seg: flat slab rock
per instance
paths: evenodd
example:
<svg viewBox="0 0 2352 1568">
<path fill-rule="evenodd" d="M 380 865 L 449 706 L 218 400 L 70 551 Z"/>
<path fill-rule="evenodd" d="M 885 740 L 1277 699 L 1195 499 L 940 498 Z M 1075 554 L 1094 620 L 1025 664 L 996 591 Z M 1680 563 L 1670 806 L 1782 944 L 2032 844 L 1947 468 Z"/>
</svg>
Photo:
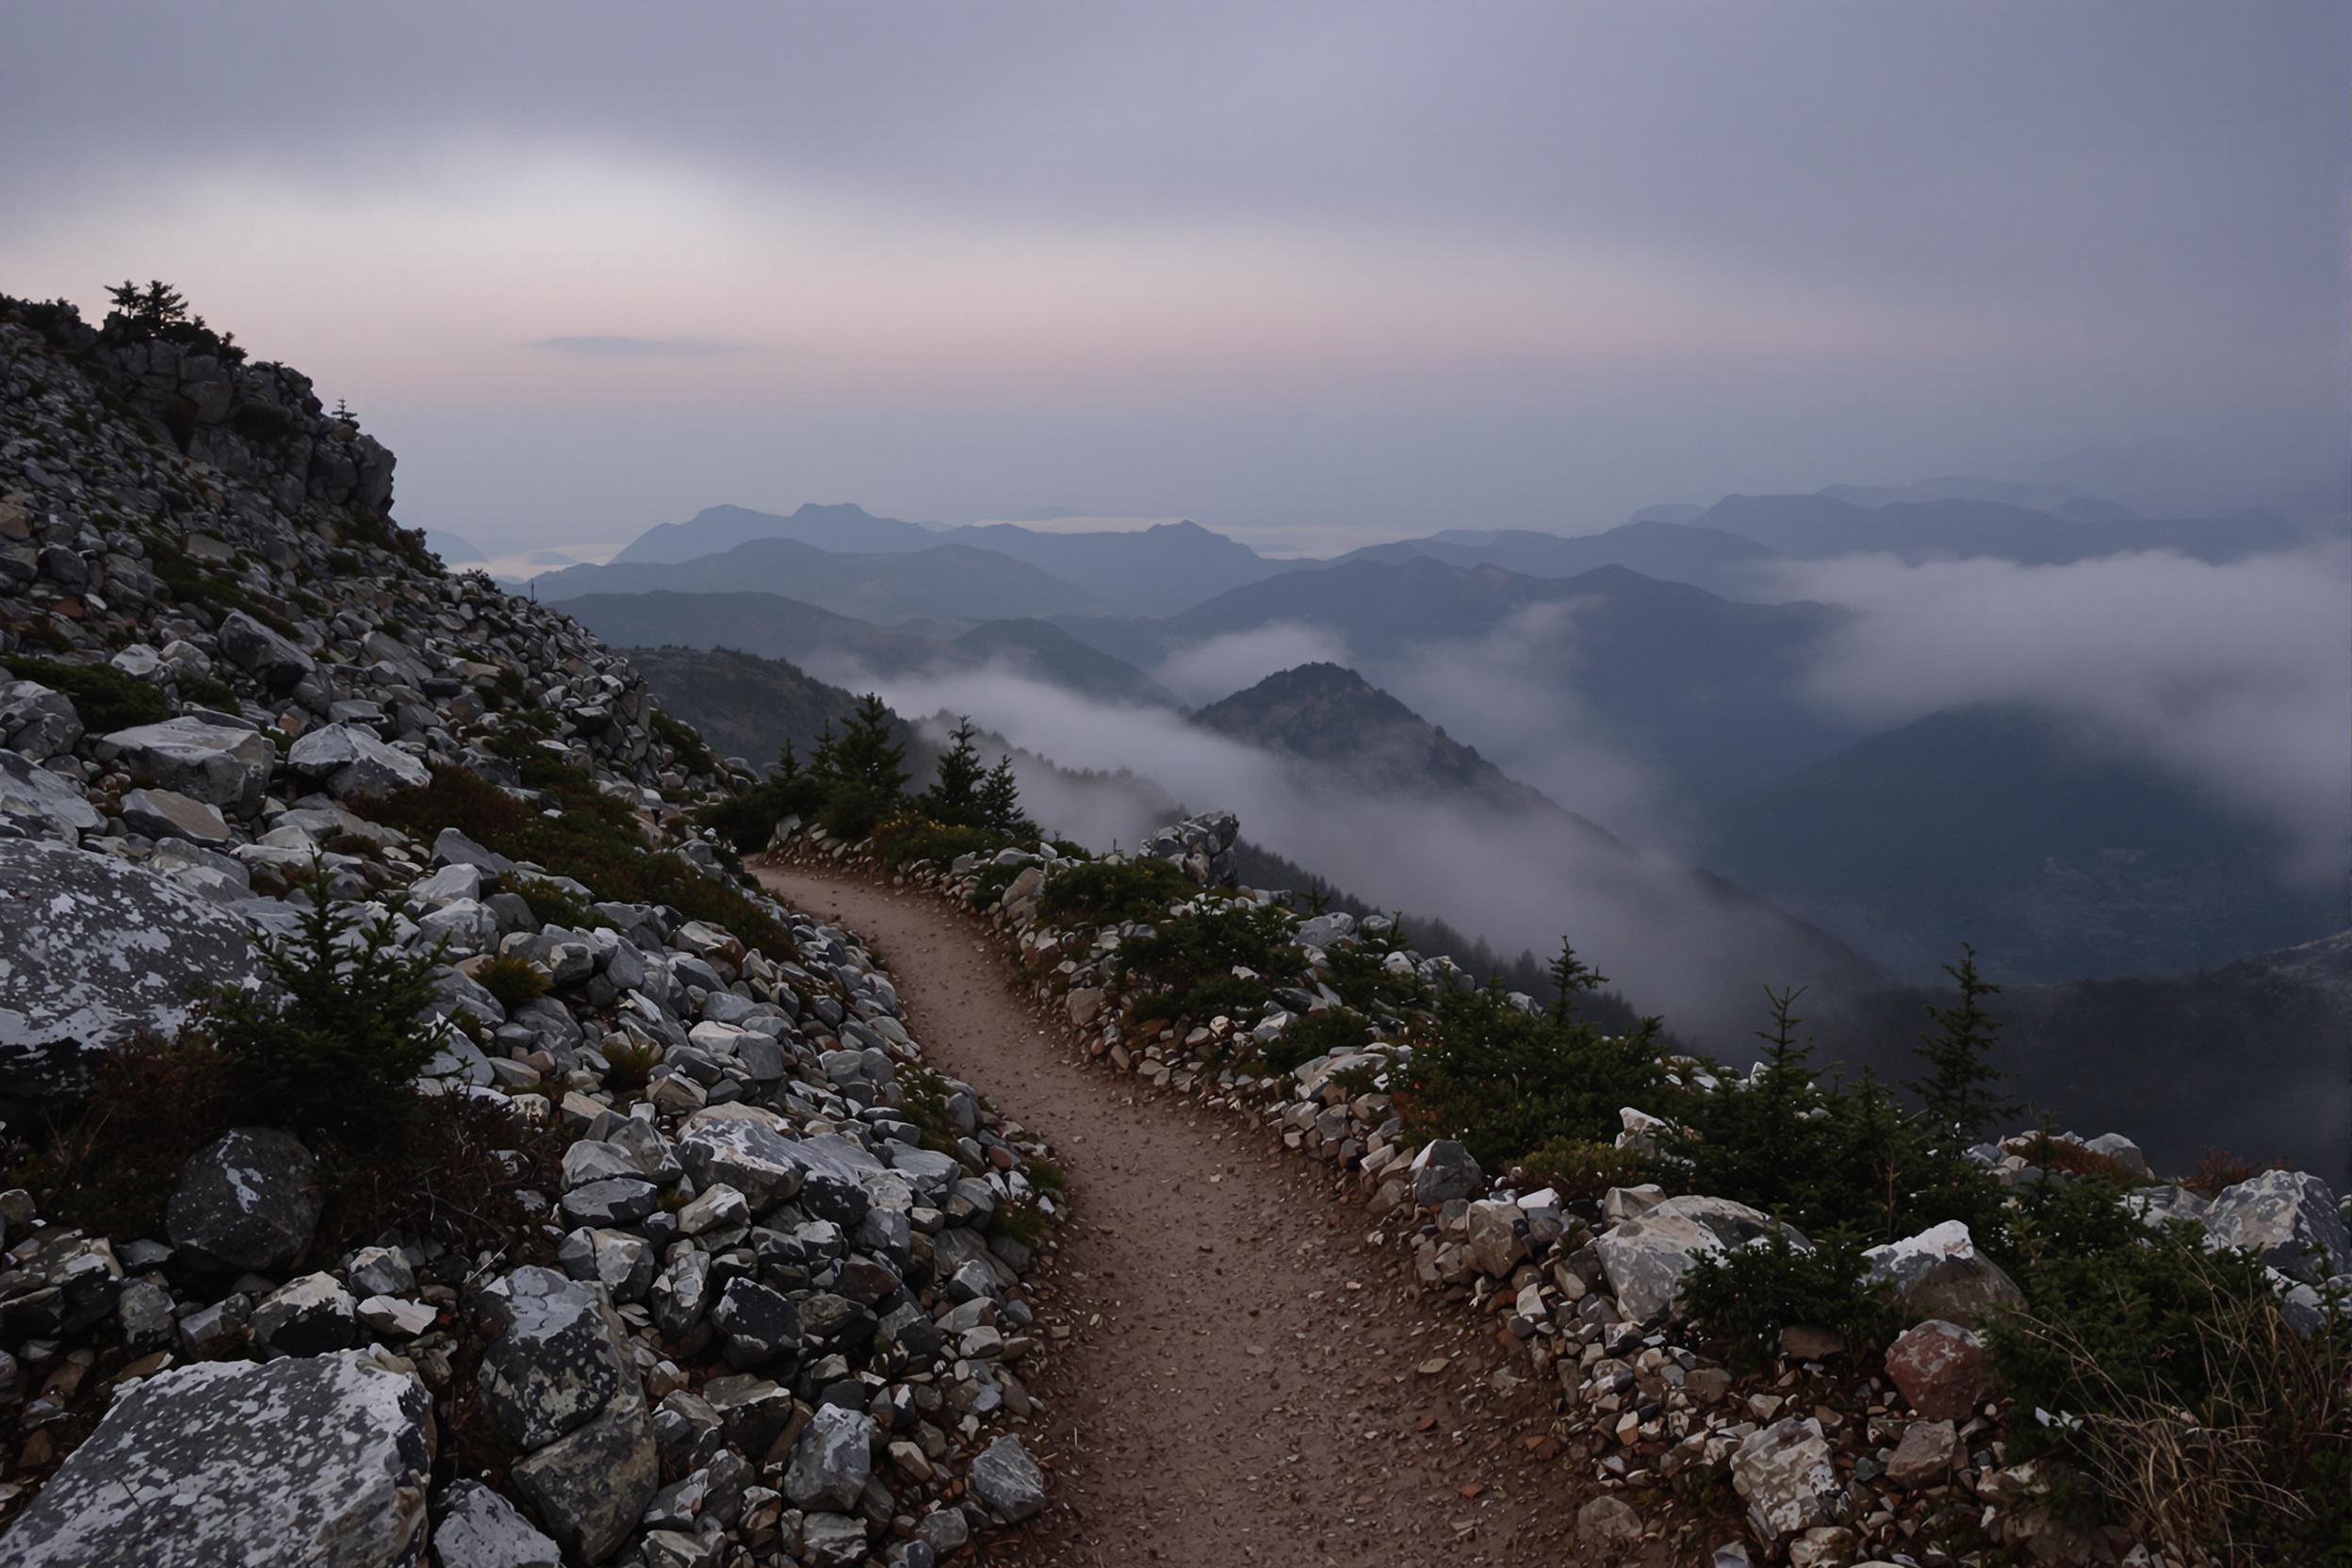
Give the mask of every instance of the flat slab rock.
<svg viewBox="0 0 2352 1568">
<path fill-rule="evenodd" d="M 0 1089 L 36 1099 L 80 1090 L 95 1054 L 145 1030 L 168 1037 L 186 1023 L 193 999 L 207 986 L 253 980 L 258 972 L 247 926 L 237 916 L 194 895 L 164 876 L 114 858 L 45 841 L 0 840 Z"/>
<path fill-rule="evenodd" d="M 0 1545 L 11 1568 L 85 1568 L 137 1563 L 148 1568 L 383 1568 L 419 1561 L 425 1543 L 430 1462 L 426 1426 L 431 1402 L 421 1384 L 354 1351 L 312 1359 L 199 1364 L 158 1374 L 123 1396 L 47 1483 Z"/>
</svg>

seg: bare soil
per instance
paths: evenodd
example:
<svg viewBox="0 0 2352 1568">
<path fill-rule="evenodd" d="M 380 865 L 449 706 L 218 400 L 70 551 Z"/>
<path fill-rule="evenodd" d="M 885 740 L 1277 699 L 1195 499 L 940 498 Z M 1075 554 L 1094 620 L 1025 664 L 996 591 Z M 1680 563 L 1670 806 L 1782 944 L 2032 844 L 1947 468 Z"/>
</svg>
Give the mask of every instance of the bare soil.
<svg viewBox="0 0 2352 1568">
<path fill-rule="evenodd" d="M 790 905 L 857 933 L 892 975 L 917 1037 L 939 1066 L 980 1086 L 1005 1114 L 1049 1138 L 1071 1185 L 1055 1257 L 1033 1283 L 1045 1357 L 1019 1368 L 1044 1409 L 1023 1436 L 1050 1475 L 1051 1506 L 1035 1523 L 989 1544 L 989 1560 L 1061 1568 L 1117 1568 L 1161 1561 L 1210 1568 L 1272 1563 L 1561 1564 L 1588 1560 L 1576 1547 L 1576 1508 L 1591 1492 L 1549 1439 L 1552 1391 L 1530 1386 L 1496 1391 L 1488 1375 L 1528 1364 L 1458 1312 L 1420 1298 L 1398 1250 L 1366 1241 L 1375 1226 L 1317 1163 L 1282 1150 L 1270 1133 L 1085 1061 L 1065 1029 L 1007 986 L 1008 968 L 982 926 L 926 894 L 890 889 L 858 873 L 764 866 L 760 878 Z"/>
</svg>

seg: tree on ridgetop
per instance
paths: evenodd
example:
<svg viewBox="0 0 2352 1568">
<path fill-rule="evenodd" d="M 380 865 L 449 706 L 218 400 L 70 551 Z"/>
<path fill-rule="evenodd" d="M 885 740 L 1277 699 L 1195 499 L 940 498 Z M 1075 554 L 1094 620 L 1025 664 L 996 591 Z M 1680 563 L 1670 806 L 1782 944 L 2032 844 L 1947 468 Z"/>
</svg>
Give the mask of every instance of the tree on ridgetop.
<svg viewBox="0 0 2352 1568">
<path fill-rule="evenodd" d="M 117 323 L 135 339 L 162 338 L 234 362 L 245 359 L 245 351 L 236 346 L 233 334 L 213 332 L 203 318 L 188 311 L 184 294 L 160 280 L 153 280 L 143 287 L 127 279 L 122 284 L 109 287 L 108 294 L 113 309 L 109 329 Z"/>
<path fill-rule="evenodd" d="M 1917 1053 L 1930 1070 L 1924 1078 L 1904 1084 L 1921 1102 L 1921 1117 L 1937 1135 L 1953 1135 L 1963 1143 L 1975 1138 L 1994 1123 L 2017 1115 L 2022 1102 L 1996 1090 L 2011 1074 L 1989 1062 L 1991 1049 L 2002 1023 L 1984 1007 L 1984 998 L 1999 994 L 2001 988 L 1979 975 L 1973 946 L 1964 942 L 1961 962 L 1944 968 L 1959 987 L 1960 1000 L 1949 1008 L 1929 1004 L 1928 1012 L 1936 1028 L 1921 1037 Z"/>
<path fill-rule="evenodd" d="M 1563 938 L 1560 952 L 1549 967 L 1547 974 L 1556 993 L 1551 1011 L 1552 1022 L 1566 1024 L 1574 1015 L 1576 995 L 1596 990 L 1608 982 L 1608 978 L 1581 960 L 1567 939 Z"/>
</svg>

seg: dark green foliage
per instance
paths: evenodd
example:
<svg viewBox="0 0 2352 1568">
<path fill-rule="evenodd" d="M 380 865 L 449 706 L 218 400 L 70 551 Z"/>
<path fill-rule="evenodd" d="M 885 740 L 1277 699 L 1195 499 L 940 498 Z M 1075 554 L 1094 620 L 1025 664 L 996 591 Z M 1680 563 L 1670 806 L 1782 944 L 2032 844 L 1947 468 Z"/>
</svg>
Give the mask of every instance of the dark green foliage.
<svg viewBox="0 0 2352 1568">
<path fill-rule="evenodd" d="M 630 1039 L 609 1044 L 603 1051 L 608 1067 L 603 1080 L 606 1086 L 616 1093 L 630 1093 L 645 1087 L 663 1055 L 662 1048 L 654 1042 Z"/>
<path fill-rule="evenodd" d="M 939 756 L 935 781 L 914 803 L 923 815 L 940 825 L 956 827 L 977 827 L 989 825 L 981 802 L 981 787 L 988 776 L 973 741 L 978 732 L 968 717 L 962 716 L 952 733 L 950 748 Z"/>
<path fill-rule="evenodd" d="M 1760 1242 L 1700 1257 L 1682 1281 L 1683 1298 L 1695 1325 L 1725 1349 L 1727 1361 L 1744 1370 L 1766 1368 L 1777 1355 L 1780 1331 L 1788 1326 L 1806 1326 L 1838 1333 L 1854 1352 L 1883 1346 L 1903 1327 L 1885 1291 L 1858 1283 L 1866 1269 L 1858 1244 L 1827 1238 L 1809 1250 L 1796 1247 L 1776 1228 Z"/>
<path fill-rule="evenodd" d="M 982 825 L 943 826 L 935 821 L 900 819 L 884 824 L 874 834 L 876 855 L 885 868 L 893 872 L 918 860 L 945 864 L 967 853 L 989 855 L 1016 845 L 1012 837 Z"/>
<path fill-rule="evenodd" d="M 439 950 L 413 955 L 400 950 L 388 917 L 365 924 L 350 907 L 324 896 L 316 883 L 295 936 L 264 946 L 260 955 L 271 986 L 259 993 L 228 988 L 215 994 L 203 1008 L 204 1028 L 227 1060 L 236 1097 L 301 1136 L 323 1135 L 345 1147 L 361 1148 L 395 1141 L 406 1134 L 417 1106 L 415 1080 L 440 1047 L 441 1029 L 418 1016 L 434 997 L 431 976 L 439 960 Z"/>
<path fill-rule="evenodd" d="M 1035 837 L 1038 830 L 1037 825 L 1021 810 L 1018 789 L 1009 756 L 1000 758 L 982 781 L 978 798 L 979 809 L 985 824 L 998 831 L 1021 837 Z"/>
<path fill-rule="evenodd" d="M 1609 979 L 1579 958 L 1569 940 L 1563 937 L 1560 953 L 1548 969 L 1547 975 L 1555 993 L 1551 1008 L 1552 1021 L 1563 1025 L 1571 1021 L 1579 996 L 1599 989 Z"/>
<path fill-rule="evenodd" d="M 546 995 L 551 988 L 550 977 L 539 966 L 517 955 L 501 955 L 491 958 L 474 970 L 473 978 L 510 1011 Z"/>
<path fill-rule="evenodd" d="M 1529 1191 L 1549 1187 L 1567 1200 L 1598 1200 L 1611 1188 L 1637 1185 L 1656 1179 L 1648 1162 L 1637 1152 L 1599 1139 L 1562 1139 L 1531 1151 L 1519 1163 L 1524 1187 Z"/>
<path fill-rule="evenodd" d="M 86 729 L 95 735 L 164 720 L 172 716 L 171 703 L 156 686 L 105 664 L 84 664 L 18 654 L 0 658 L 0 663 L 13 676 L 50 687 L 71 699 Z"/>
<path fill-rule="evenodd" d="M 1201 900 L 1182 914 L 1164 914 L 1153 920 L 1151 935 L 1135 937 L 1123 944 L 1119 956 L 1126 973 L 1150 977 L 1156 985 L 1179 990 L 1214 979 L 1227 979 L 1237 966 L 1256 972 L 1261 994 L 1267 980 L 1281 980 L 1296 973 L 1305 956 L 1292 939 L 1294 927 L 1288 912 L 1274 905 Z"/>
<path fill-rule="evenodd" d="M 906 779 L 903 744 L 893 738 L 890 712 L 876 694 L 868 694 L 847 719 L 838 739 L 828 733 L 820 743 L 809 770 L 826 792 L 817 819 L 829 834 L 855 841 L 870 837 L 875 826 L 897 809 Z"/>
<path fill-rule="evenodd" d="M 237 700 L 235 690 L 226 683 L 212 678 L 192 673 L 182 673 L 175 678 L 174 684 L 183 702 L 232 712 L 236 711 Z"/>
<path fill-rule="evenodd" d="M 1999 993 L 2001 988 L 1979 975 L 1973 946 L 1964 943 L 1961 962 L 1944 967 L 1959 988 L 1959 1001 L 1949 1006 L 1928 1006 L 1936 1029 L 1921 1038 L 1920 1054 L 1928 1070 L 1925 1077 L 1904 1085 L 1920 1100 L 1922 1115 L 1936 1136 L 1963 1146 L 1981 1137 L 1989 1127 L 2019 1113 L 2019 1102 L 2000 1093 L 1998 1086 L 2011 1075 L 1990 1063 L 1990 1051 L 2001 1025 L 1984 1009 L 1984 999 Z"/>
<path fill-rule="evenodd" d="M 2 1180 L 33 1192 L 44 1216 L 119 1238 L 164 1234 L 165 1207 L 188 1158 L 228 1128 L 232 1100 L 227 1060 L 206 1043 L 191 1038 L 170 1043 L 142 1036 L 103 1058 L 96 1070 L 90 1095 L 78 1112 L 56 1117 L 36 1145 L 11 1150 Z"/>
<path fill-rule="evenodd" d="M 1064 923 L 1115 924 L 1156 920 L 1165 915 L 1170 904 L 1196 894 L 1200 890 L 1171 862 L 1145 858 L 1121 861 L 1102 860 L 1061 868 L 1047 881 L 1038 900 L 1039 913 L 1047 919 Z"/>
<path fill-rule="evenodd" d="M 1537 1149 L 1565 1139 L 1593 1140 L 1610 1137 L 1620 1126 L 1620 1107 L 1658 1104 L 1664 1099 L 1665 1080 L 1654 1026 L 1646 1024 L 1625 1036 L 1609 1036 L 1587 1023 L 1557 1024 L 1546 1015 L 1524 1013 L 1486 991 L 1452 992 L 1438 1002 L 1434 1037 L 1420 1043 L 1406 1072 L 1407 1086 L 1398 1102 L 1409 1129 L 1427 1137 L 1458 1137 L 1486 1168 L 1498 1169 Z"/>
<path fill-rule="evenodd" d="M 2017 1455 L 2061 1457 L 2111 1511 L 2119 1511 L 2166 1552 L 2187 1561 L 2196 1546 L 2226 1561 L 2320 1562 L 2352 1560 L 2352 1320 L 2337 1312 L 2308 1335 L 2291 1326 L 2259 1260 L 2244 1252 L 2208 1250 L 2203 1228 L 2189 1220 L 2152 1230 L 2134 1219 L 2114 1188 L 2096 1183 L 2045 1183 L 2028 1188 L 2020 1204 L 2012 1270 L 2030 1299 L 2026 1310 L 1996 1319 L 1987 1333 L 1997 1364 L 2020 1411 L 2049 1411 L 2054 1420 L 2013 1422 L 2009 1438 Z"/>
<path fill-rule="evenodd" d="M 524 877 L 515 879 L 513 890 L 530 906 L 532 917 L 543 925 L 557 925 L 576 930 L 594 929 L 599 922 L 592 906 L 548 878 Z"/>
<path fill-rule="evenodd" d="M 1282 1036 L 1260 1048 L 1260 1054 L 1268 1070 L 1287 1073 L 1306 1062 L 1335 1052 L 1361 1048 L 1372 1038 L 1369 1019 L 1348 1008 L 1330 1008 L 1296 1018 Z"/>
</svg>

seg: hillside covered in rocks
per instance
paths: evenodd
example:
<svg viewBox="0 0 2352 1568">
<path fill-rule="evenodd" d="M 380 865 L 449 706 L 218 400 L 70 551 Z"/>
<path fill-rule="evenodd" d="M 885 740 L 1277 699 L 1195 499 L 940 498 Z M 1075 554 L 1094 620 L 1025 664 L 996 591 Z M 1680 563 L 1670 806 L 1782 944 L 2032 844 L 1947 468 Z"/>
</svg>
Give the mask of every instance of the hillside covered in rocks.
<svg viewBox="0 0 2352 1568">
<path fill-rule="evenodd" d="M 758 895 L 694 833 L 687 809 L 727 784 L 696 736 L 655 708 L 636 673 L 564 616 L 445 571 L 389 514 L 394 458 L 287 367 L 253 362 L 158 286 L 93 328 L 68 306 L 0 302 L 0 1081 L 9 1170 L 0 1196 L 0 1558 L 13 1564 L 659 1565 L 928 1563 L 1040 1507 L 1042 1478 L 1005 1422 L 1033 1409 L 1017 1370 L 1031 1347 L 1021 1279 L 1051 1225 L 1057 1177 L 1036 1139 L 922 1059 L 890 981 L 855 939 Z"/>
</svg>

